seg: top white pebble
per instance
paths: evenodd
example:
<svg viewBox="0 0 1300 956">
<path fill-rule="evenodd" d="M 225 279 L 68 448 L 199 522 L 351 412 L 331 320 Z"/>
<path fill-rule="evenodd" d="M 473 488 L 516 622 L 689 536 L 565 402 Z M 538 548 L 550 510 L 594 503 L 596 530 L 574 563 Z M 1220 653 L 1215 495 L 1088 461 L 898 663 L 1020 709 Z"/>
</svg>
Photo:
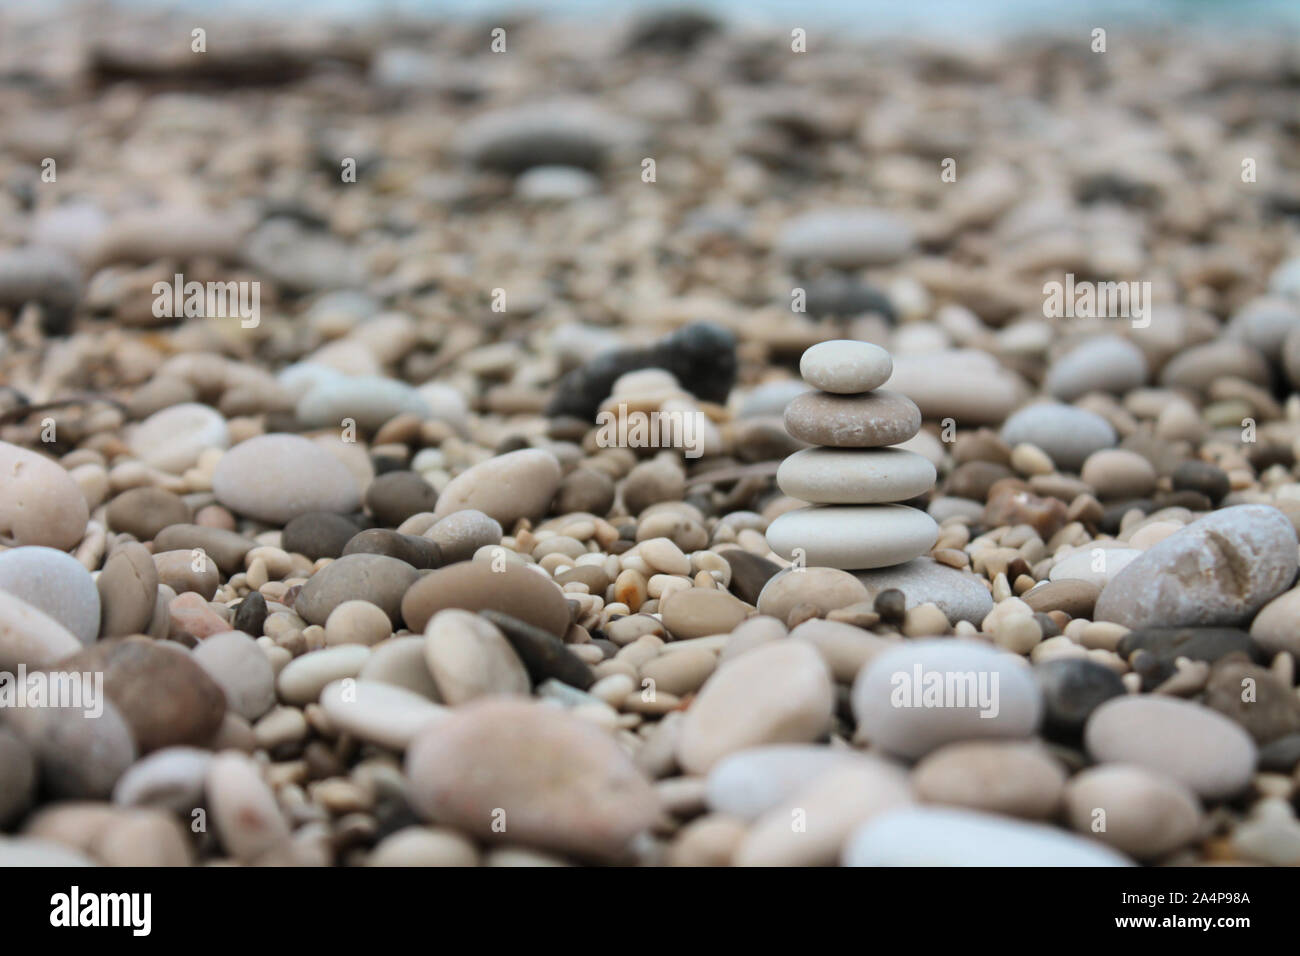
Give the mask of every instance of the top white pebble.
<svg viewBox="0 0 1300 956">
<path fill-rule="evenodd" d="M 865 392 L 878 388 L 890 378 L 893 368 L 891 355 L 884 349 L 868 342 L 851 340 L 831 340 L 814 345 L 803 353 L 800 363 L 800 373 L 805 382 L 823 391 L 841 394 L 853 394 Z"/>
</svg>

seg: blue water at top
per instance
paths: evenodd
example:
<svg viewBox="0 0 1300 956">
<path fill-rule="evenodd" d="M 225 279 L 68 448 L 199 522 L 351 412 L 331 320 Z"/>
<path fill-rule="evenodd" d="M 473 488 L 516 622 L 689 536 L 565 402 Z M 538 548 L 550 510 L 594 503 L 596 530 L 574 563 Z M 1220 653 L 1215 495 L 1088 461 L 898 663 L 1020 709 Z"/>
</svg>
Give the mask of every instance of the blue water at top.
<svg viewBox="0 0 1300 956">
<path fill-rule="evenodd" d="M 1203 26 L 1216 30 L 1264 30 L 1275 29 L 1300 30 L 1300 0 L 887 0 L 692 0 L 684 5 L 680 0 L 534 0 L 530 2 L 491 0 L 116 0 L 124 6 L 180 10 L 196 13 L 227 13 L 264 19 L 307 17 L 334 20 L 356 20 L 383 14 L 453 19 L 480 18 L 514 10 L 525 10 L 561 19 L 588 21 L 629 14 L 636 11 L 685 5 L 710 11 L 733 23 L 780 27 L 811 26 L 832 27 L 861 34 L 1000 34 L 1047 31 L 1056 32 L 1138 24 Z M 0 6 L 27 5 L 30 0 L 0 0 Z"/>
</svg>

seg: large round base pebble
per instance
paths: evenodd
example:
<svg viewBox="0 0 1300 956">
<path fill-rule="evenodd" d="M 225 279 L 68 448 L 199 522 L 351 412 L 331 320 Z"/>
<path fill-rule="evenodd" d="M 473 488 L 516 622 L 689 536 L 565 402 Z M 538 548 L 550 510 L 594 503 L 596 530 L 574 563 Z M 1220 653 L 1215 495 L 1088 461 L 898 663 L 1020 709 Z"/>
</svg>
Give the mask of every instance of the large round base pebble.
<svg viewBox="0 0 1300 956">
<path fill-rule="evenodd" d="M 823 504 L 873 504 L 905 501 L 923 494 L 935 486 L 936 472 L 934 465 L 921 455 L 895 448 L 863 449 L 810 448 L 796 452 L 780 464 L 776 481 L 785 494 L 809 502 Z"/>
<path fill-rule="evenodd" d="M 909 561 L 928 551 L 937 539 L 938 526 L 926 512 L 904 506 L 903 505 L 829 506 L 795 510 L 781 515 L 768 527 L 767 540 L 773 551 L 790 560 L 796 560 L 796 550 L 802 551 L 802 560 L 805 565 L 857 570 L 885 567 Z"/>
</svg>

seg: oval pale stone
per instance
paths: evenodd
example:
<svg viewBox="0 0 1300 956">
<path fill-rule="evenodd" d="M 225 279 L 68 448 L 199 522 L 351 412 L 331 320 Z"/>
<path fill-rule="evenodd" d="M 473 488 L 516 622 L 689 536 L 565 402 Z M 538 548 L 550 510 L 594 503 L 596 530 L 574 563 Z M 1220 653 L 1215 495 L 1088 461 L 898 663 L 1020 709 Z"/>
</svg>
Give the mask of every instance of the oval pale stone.
<svg viewBox="0 0 1300 956">
<path fill-rule="evenodd" d="M 89 515 L 89 507 L 81 489 L 60 463 L 46 456 L 6 442 L 0 442 L 0 536 L 11 539 L 16 545 L 41 545 L 66 551 L 76 546 L 85 532 Z"/>
<path fill-rule="evenodd" d="M 813 503 L 836 504 L 867 504 L 905 501 L 925 493 L 934 486 L 936 471 L 933 463 L 918 454 L 894 448 L 864 449 L 811 448 L 796 452 L 781 463 L 777 475 L 777 483 L 785 494 Z"/>
<path fill-rule="evenodd" d="M 94 641 L 99 631 L 101 611 L 99 594 L 93 578 L 77 559 L 64 552 L 41 546 L 24 546 L 0 553 L 0 589 L 16 596 L 59 622 L 85 644 Z"/>
<path fill-rule="evenodd" d="M 709 807 L 716 812 L 752 821 L 785 801 L 808 783 L 831 769 L 864 760 L 859 753 L 813 744 L 774 744 L 748 748 L 731 754 L 715 764 L 708 774 L 706 796 Z"/>
<path fill-rule="evenodd" d="M 888 387 L 904 394 L 914 400 L 925 418 L 936 421 L 951 416 L 964 427 L 983 424 L 997 425 L 1029 396 L 1031 390 L 1019 375 L 1003 366 L 994 356 L 977 349 L 898 355 Z"/>
<path fill-rule="evenodd" d="M 873 658 L 858 675 L 851 694 L 853 712 L 857 720 L 857 736 L 890 753 L 914 760 L 950 742 L 980 739 L 1023 739 L 1031 737 L 1039 725 L 1043 708 L 1041 691 L 1021 657 L 975 641 L 947 639 L 910 640 Z"/>
<path fill-rule="evenodd" d="M 561 481 L 561 468 L 555 456 L 548 451 L 528 448 L 493 457 L 463 471 L 448 483 L 439 497 L 434 514 L 438 520 L 459 511 L 469 509 L 482 512 L 501 524 L 503 528 L 511 528 L 520 517 L 535 518 L 543 514 L 554 497 Z"/>
<path fill-rule="evenodd" d="M 849 269 L 897 261 L 908 253 L 915 239 L 913 231 L 905 220 L 887 211 L 873 208 L 819 210 L 803 214 L 785 224 L 777 240 L 777 251 L 784 258 L 797 261 L 818 261 L 830 266 Z"/>
<path fill-rule="evenodd" d="M 447 720 L 422 730 L 407 751 L 405 764 L 410 804 L 420 814 L 489 843 L 535 847 L 595 860 L 619 860 L 637 835 L 653 825 L 662 810 L 653 787 L 611 734 L 591 723 L 547 705 L 515 699 L 496 698 L 473 701 L 454 709 Z"/>
<path fill-rule="evenodd" d="M 1172 778 L 1136 766 L 1109 765 L 1087 769 L 1073 778 L 1065 791 L 1065 818 L 1077 832 L 1090 835 L 1141 860 L 1157 858 L 1195 841 L 1202 828 L 1204 815 L 1199 801 L 1191 790 Z M 1106 828 L 1098 830 L 1094 827 L 1099 809 L 1105 812 Z"/>
<path fill-rule="evenodd" d="M 847 866 L 1089 866 L 1129 866 L 1129 859 L 1096 842 L 1047 825 L 1022 822 L 990 814 L 943 808 L 907 807 L 876 816 L 857 829 L 849 841 L 842 862 Z"/>
<path fill-rule="evenodd" d="M 33 668 L 46 667 L 81 650 L 83 646 L 80 640 L 60 623 L 42 611 L 8 592 L 0 591 L 0 671 L 14 671 L 19 664 Z"/>
<path fill-rule="evenodd" d="M 138 425 L 130 435 L 129 445 L 133 454 L 149 466 L 177 474 L 194 465 L 203 451 L 210 448 L 226 449 L 230 443 L 227 422 L 219 412 L 201 403 L 183 403 L 160 410 Z"/>
<path fill-rule="evenodd" d="M 824 391 L 840 394 L 853 394 L 867 392 L 880 387 L 889 379 L 893 369 L 892 358 L 886 350 L 869 342 L 850 340 L 832 340 L 814 345 L 804 352 L 800 362 L 800 373 L 805 382 Z"/>
<path fill-rule="evenodd" d="M 917 509 L 894 504 L 855 506 L 831 506 L 795 510 L 781 515 L 768 527 L 767 540 L 773 551 L 792 561 L 796 549 L 802 549 L 805 565 L 860 570 L 890 566 L 906 562 L 927 552 L 937 539 L 938 526 L 928 514 Z"/>
<path fill-rule="evenodd" d="M 283 525 L 302 514 L 320 511 L 344 514 L 358 510 L 361 504 L 361 491 L 356 479 L 341 462 L 322 447 L 298 435 L 284 434 L 266 434 L 243 441 L 220 458 L 213 475 L 212 488 L 218 502 L 234 512 L 264 522 Z"/>
<path fill-rule="evenodd" d="M 1084 739 L 1088 753 L 1100 764 L 1133 764 L 1178 780 L 1207 800 L 1224 799 L 1244 790 L 1250 783 L 1256 763 L 1256 745 L 1247 732 L 1222 714 L 1193 702 L 1162 696 L 1117 697 L 1096 708 L 1086 725 Z"/>
<path fill-rule="evenodd" d="M 676 750 L 679 765 L 689 773 L 704 774 L 730 753 L 765 744 L 806 743 L 820 739 L 832 725 L 835 695 L 831 676 L 817 651 L 805 642 L 780 640 L 746 653 L 716 670 L 705 684 L 684 716 Z"/>
</svg>

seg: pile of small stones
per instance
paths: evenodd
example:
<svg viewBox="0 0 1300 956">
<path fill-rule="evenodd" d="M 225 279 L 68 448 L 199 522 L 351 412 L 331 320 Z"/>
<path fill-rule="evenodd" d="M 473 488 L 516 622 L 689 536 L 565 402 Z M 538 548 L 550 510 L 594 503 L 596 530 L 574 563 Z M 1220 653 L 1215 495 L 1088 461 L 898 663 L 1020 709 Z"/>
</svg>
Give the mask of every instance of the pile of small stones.
<svg viewBox="0 0 1300 956">
<path fill-rule="evenodd" d="M 933 489 L 936 473 L 934 464 L 920 454 L 894 447 L 917 436 L 922 422 L 918 407 L 906 397 L 877 388 L 892 375 L 892 359 L 885 350 L 871 343 L 833 340 L 810 347 L 799 361 L 803 380 L 819 389 L 796 396 L 784 409 L 786 429 L 793 438 L 819 446 L 794 453 L 781 464 L 775 481 L 785 495 L 814 503 L 814 507 L 786 512 L 770 524 L 766 539 L 778 555 L 790 560 L 798 548 L 807 563 L 841 569 L 869 569 L 901 564 L 927 553 L 935 543 L 938 526 L 924 511 L 892 503 L 921 497 Z"/>
<path fill-rule="evenodd" d="M 1294 48 L 1268 35 L 1242 48 L 1217 37 L 1131 34 L 1099 56 L 1085 36 L 982 44 L 881 44 L 813 33 L 807 54 L 792 53 L 787 31 L 749 33 L 682 11 L 573 27 L 512 16 L 506 54 L 491 53 L 489 25 L 393 23 L 343 30 L 292 22 L 273 35 L 211 24 L 204 55 L 189 55 L 192 22 L 165 17 L 61 10 L 59 28 L 8 8 L 0 29 L 0 674 L 102 676 L 103 708 L 0 706 L 0 863 L 364 865 L 1300 864 L 1300 586 L 1300 250 Z M 1152 282 L 1150 321 L 1043 315 L 1043 285 L 1064 275 Z M 261 318 L 158 315 L 153 287 L 185 280 L 260 283 Z M 614 410 L 696 416 L 702 452 L 610 445 L 595 416 Z M 872 508 L 864 524 L 829 528 L 830 552 L 798 518 Z M 970 691 L 961 705 L 930 694 L 934 675 Z M 1257 160 L 1258 181 L 1241 181 L 1241 156 Z"/>
</svg>

